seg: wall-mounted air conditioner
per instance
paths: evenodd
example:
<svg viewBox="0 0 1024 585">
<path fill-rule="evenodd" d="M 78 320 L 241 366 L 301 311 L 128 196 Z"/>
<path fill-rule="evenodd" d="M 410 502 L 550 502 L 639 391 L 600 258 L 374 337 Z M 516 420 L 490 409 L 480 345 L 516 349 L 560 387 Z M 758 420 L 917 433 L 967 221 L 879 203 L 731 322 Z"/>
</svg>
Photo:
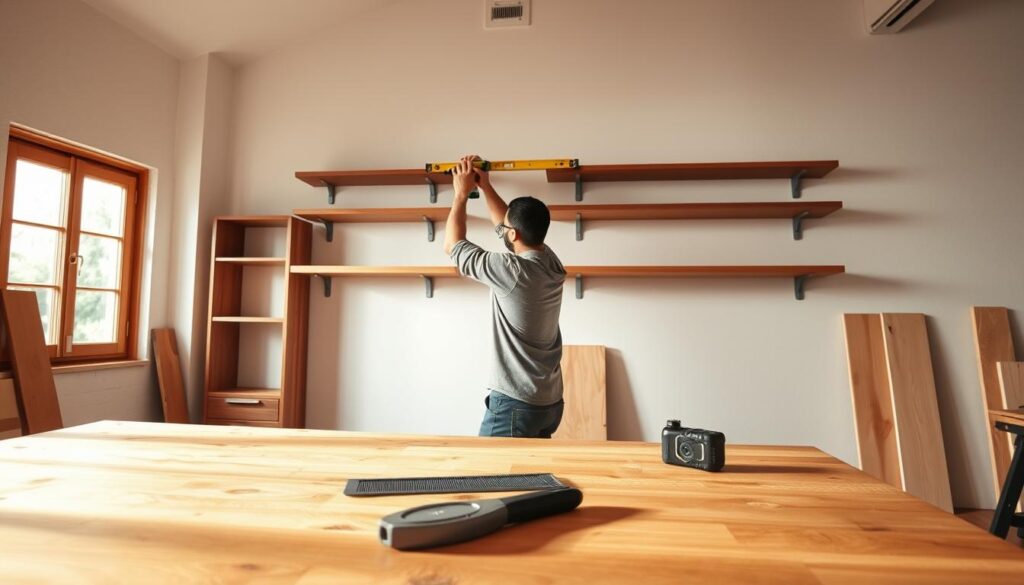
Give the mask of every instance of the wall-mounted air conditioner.
<svg viewBox="0 0 1024 585">
<path fill-rule="evenodd" d="M 872 34 L 889 34 L 898 32 L 934 2 L 934 0 L 864 0 L 865 19 L 868 30 Z"/>
</svg>

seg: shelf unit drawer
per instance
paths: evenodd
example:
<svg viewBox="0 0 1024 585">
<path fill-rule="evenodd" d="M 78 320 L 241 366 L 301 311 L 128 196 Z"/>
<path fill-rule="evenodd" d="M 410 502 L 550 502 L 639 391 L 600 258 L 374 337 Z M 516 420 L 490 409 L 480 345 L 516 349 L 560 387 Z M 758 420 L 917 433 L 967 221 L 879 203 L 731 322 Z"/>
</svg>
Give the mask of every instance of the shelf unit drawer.
<svg viewBox="0 0 1024 585">
<path fill-rule="evenodd" d="M 205 424 L 217 425 L 232 426 L 265 427 L 270 428 L 278 428 L 281 426 L 275 421 L 251 421 L 229 420 L 222 420 L 208 419 Z"/>
<path fill-rule="evenodd" d="M 206 415 L 208 420 L 215 419 L 222 419 L 232 421 L 265 421 L 276 422 L 279 417 L 279 398 L 260 398 L 248 396 L 230 397 L 219 395 L 212 395 L 207 397 L 207 406 Z"/>
</svg>

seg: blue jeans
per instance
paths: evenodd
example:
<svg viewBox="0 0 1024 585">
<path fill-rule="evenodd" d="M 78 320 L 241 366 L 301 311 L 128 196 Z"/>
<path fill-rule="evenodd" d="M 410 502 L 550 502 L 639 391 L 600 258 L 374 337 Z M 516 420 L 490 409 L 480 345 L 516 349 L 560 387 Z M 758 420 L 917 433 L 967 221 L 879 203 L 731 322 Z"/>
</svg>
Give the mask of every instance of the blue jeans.
<svg viewBox="0 0 1024 585">
<path fill-rule="evenodd" d="M 483 436 L 539 438 L 550 438 L 557 429 L 562 417 L 564 405 L 562 400 L 554 404 L 546 406 L 536 406 L 512 398 L 499 392 L 492 391 L 485 399 L 486 412 L 478 435 Z"/>
</svg>

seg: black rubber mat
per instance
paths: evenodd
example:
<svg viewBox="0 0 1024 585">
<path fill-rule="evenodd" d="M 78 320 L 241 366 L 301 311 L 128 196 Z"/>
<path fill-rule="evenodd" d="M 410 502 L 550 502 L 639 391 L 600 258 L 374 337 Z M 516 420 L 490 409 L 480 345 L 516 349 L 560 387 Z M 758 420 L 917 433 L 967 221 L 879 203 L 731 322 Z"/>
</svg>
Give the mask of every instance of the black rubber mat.
<svg viewBox="0 0 1024 585">
<path fill-rule="evenodd" d="M 350 496 L 374 496 L 442 493 L 459 493 L 513 491 L 524 491 L 567 487 L 550 473 L 541 474 L 521 474 L 478 476 L 463 476 L 375 479 L 349 479 L 343 494 Z"/>
</svg>

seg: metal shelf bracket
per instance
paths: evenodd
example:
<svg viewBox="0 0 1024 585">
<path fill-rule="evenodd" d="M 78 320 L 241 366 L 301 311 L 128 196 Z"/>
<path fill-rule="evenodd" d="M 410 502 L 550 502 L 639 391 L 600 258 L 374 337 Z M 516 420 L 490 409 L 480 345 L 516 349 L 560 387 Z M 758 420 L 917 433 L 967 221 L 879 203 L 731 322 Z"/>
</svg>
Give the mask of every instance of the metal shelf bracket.
<svg viewBox="0 0 1024 585">
<path fill-rule="evenodd" d="M 583 279 L 582 275 L 578 274 L 575 277 L 575 291 L 577 299 L 583 299 Z"/>
<path fill-rule="evenodd" d="M 332 287 L 332 278 L 329 276 L 324 276 L 319 274 L 315 274 L 314 276 L 321 279 L 323 283 L 323 287 L 325 299 L 331 297 Z"/>
<path fill-rule="evenodd" d="M 806 175 L 807 171 L 805 170 L 801 170 L 795 175 L 790 178 L 791 184 L 791 188 L 792 198 L 797 199 L 801 198 L 802 192 L 802 178 Z"/>
<path fill-rule="evenodd" d="M 575 184 L 575 201 L 579 202 L 583 200 L 583 183 L 582 178 L 580 174 L 576 174 L 574 182 Z"/>
<path fill-rule="evenodd" d="M 327 242 L 333 242 L 334 226 L 334 222 L 321 218 L 319 220 L 325 229 L 325 238 Z"/>
<path fill-rule="evenodd" d="M 429 202 L 434 205 L 437 201 L 437 184 L 427 176 L 425 180 L 428 186 L 429 198 Z"/>
<path fill-rule="evenodd" d="M 329 183 L 323 183 L 327 189 L 328 197 L 328 202 L 331 206 L 335 204 L 336 196 L 336 185 Z"/>
<path fill-rule="evenodd" d="M 427 233 L 427 241 L 432 243 L 435 239 L 435 233 L 434 224 L 432 220 L 425 216 L 422 218 L 426 225 Z"/>
<path fill-rule="evenodd" d="M 583 236 L 582 217 L 580 213 L 577 213 L 575 222 L 576 232 L 576 241 L 583 241 Z"/>
<path fill-rule="evenodd" d="M 433 277 L 429 276 L 423 276 L 425 285 L 425 290 L 426 298 L 433 298 Z"/>
<path fill-rule="evenodd" d="M 794 288 L 795 296 L 796 300 L 804 300 L 805 296 L 804 291 L 804 287 L 806 280 L 810 277 L 807 275 L 802 275 L 794 277 Z"/>
<path fill-rule="evenodd" d="M 798 214 L 792 218 L 793 240 L 802 240 L 803 234 L 802 226 L 802 222 L 805 218 L 809 216 L 809 211 L 805 211 Z"/>
</svg>

